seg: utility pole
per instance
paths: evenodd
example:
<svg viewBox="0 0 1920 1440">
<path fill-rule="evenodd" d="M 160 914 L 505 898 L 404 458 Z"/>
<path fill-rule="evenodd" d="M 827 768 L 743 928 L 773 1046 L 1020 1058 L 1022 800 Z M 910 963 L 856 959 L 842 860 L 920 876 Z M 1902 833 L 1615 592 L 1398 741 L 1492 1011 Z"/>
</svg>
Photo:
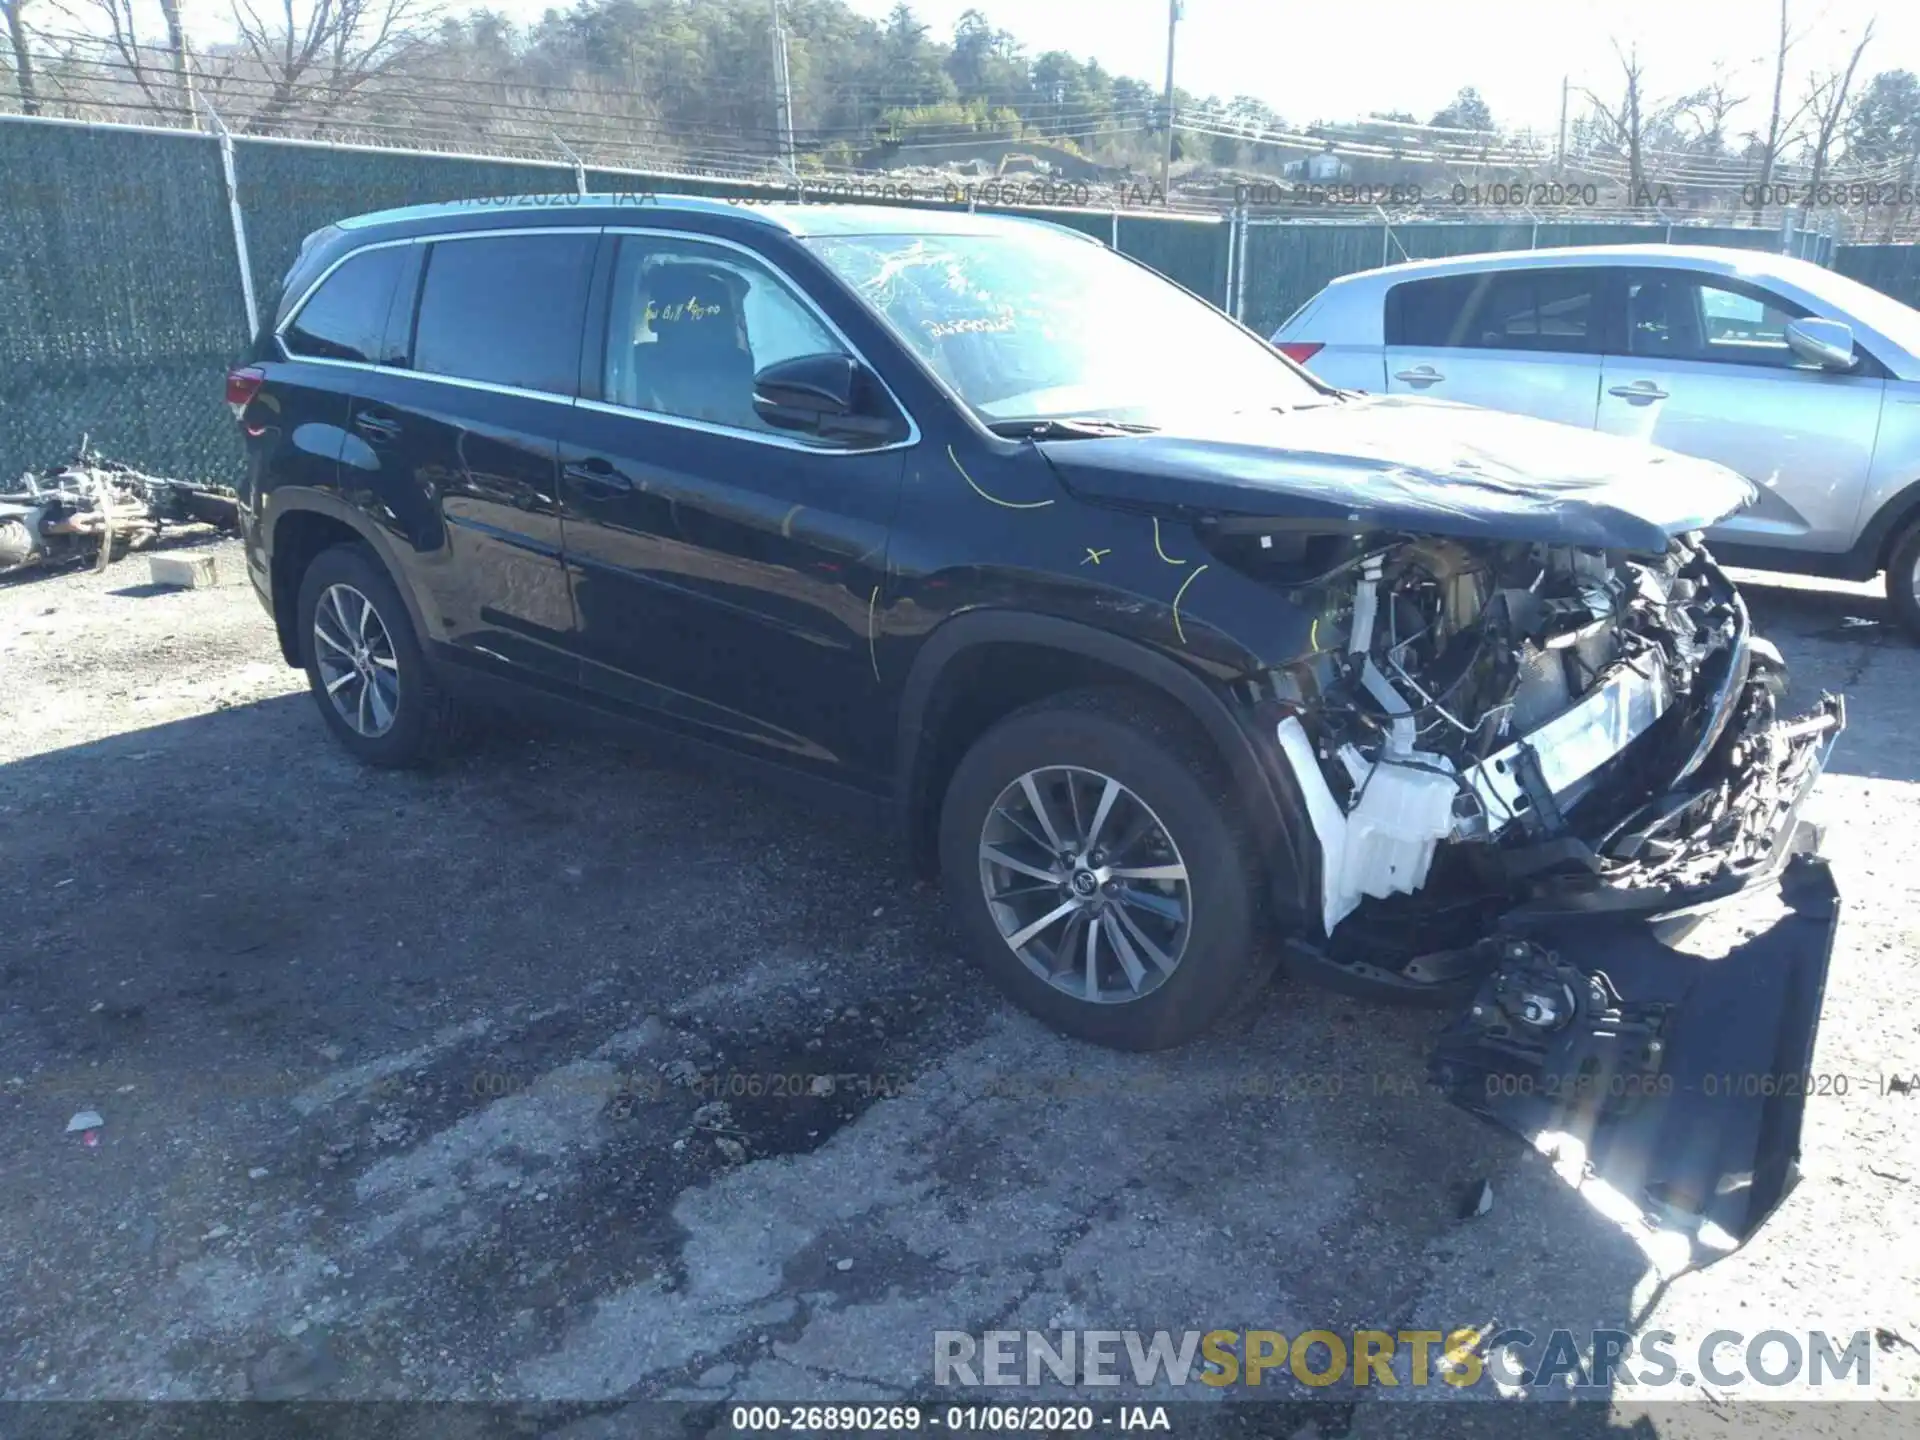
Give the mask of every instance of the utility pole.
<svg viewBox="0 0 1920 1440">
<path fill-rule="evenodd" d="M 1164 96 L 1164 121 L 1166 129 L 1160 172 L 1160 187 L 1163 198 L 1168 194 L 1170 167 L 1174 143 L 1174 92 L 1175 38 L 1177 23 L 1181 15 L 1181 0 L 1169 0 L 1166 82 Z"/>
<path fill-rule="evenodd" d="M 797 180 L 794 149 L 792 110 L 787 46 L 780 13 L 780 0 L 771 0 L 772 53 L 776 128 L 779 139 L 779 151 L 782 163 L 790 178 Z"/>
<path fill-rule="evenodd" d="M 1565 164 L 1570 84 L 1570 77 L 1563 76 L 1562 97 L 1558 140 L 1556 150 L 1556 178 L 1563 181 L 1565 177 Z"/>
</svg>

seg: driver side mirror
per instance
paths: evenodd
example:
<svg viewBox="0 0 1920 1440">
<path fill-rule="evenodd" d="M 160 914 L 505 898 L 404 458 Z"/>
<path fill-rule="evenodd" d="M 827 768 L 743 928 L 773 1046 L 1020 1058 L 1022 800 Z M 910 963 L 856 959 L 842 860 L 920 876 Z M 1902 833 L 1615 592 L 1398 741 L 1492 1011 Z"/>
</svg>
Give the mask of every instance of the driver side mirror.
<svg viewBox="0 0 1920 1440">
<path fill-rule="evenodd" d="M 753 405 L 757 415 L 771 427 L 857 443 L 878 444 L 905 434 L 875 377 L 854 358 L 838 352 L 797 356 L 765 366 L 754 377 Z"/>
<path fill-rule="evenodd" d="M 1854 340 L 1850 326 L 1843 322 L 1814 317 L 1792 320 L 1785 329 L 1785 339 L 1789 348 L 1798 359 L 1828 370 L 1852 370 L 1857 363 Z"/>
</svg>

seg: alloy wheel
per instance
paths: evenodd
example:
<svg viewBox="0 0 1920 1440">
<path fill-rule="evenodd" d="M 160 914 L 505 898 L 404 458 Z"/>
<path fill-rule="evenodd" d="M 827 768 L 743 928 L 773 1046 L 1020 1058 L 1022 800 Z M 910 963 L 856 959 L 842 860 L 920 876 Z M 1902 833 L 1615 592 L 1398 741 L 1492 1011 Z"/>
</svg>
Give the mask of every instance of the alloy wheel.
<svg viewBox="0 0 1920 1440">
<path fill-rule="evenodd" d="M 1140 797 L 1112 777 L 1085 768 L 1059 766 L 1026 772 L 1003 790 L 983 824 L 979 848 L 981 882 L 988 908 L 1003 939 L 1029 971 L 1064 993 L 1088 1003 L 1119 1004 L 1137 1000 L 1159 988 L 1179 965 L 1191 930 L 1192 896 L 1186 865 L 1166 826 Z"/>
<path fill-rule="evenodd" d="M 392 728 L 399 707 L 399 669 L 391 637 L 377 610 L 363 593 L 347 583 L 328 585 L 315 607 L 313 620 L 314 654 L 322 685 L 337 714 L 355 733 L 370 739 L 384 735 Z"/>
</svg>

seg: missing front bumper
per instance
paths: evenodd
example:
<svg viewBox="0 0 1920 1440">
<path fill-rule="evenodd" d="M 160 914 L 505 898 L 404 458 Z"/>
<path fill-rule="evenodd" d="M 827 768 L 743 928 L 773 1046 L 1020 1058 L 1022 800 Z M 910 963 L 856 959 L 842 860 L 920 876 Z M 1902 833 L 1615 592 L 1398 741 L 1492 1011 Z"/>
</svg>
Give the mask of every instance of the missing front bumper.
<svg viewBox="0 0 1920 1440">
<path fill-rule="evenodd" d="M 1520 1134 L 1553 1158 L 1570 1181 L 1605 1195 L 1608 1208 L 1636 1217 L 1649 1228 L 1688 1236 L 1694 1262 L 1731 1250 L 1748 1239 L 1795 1184 L 1805 1100 L 1821 1088 L 1810 1066 L 1839 910 L 1836 888 L 1826 861 L 1801 853 L 1788 862 L 1778 893 L 1786 909 L 1726 955 L 1709 960 L 1679 952 L 1659 936 L 1658 927 L 1626 919 L 1570 925 L 1550 938 L 1517 939 L 1432 1054 L 1432 1075 L 1457 1104 Z"/>
<path fill-rule="evenodd" d="M 1524 1136 L 1606 1210 L 1654 1231 L 1683 1237 L 1694 1264 L 1737 1247 L 1750 1237 L 1795 1183 L 1805 1100 L 1821 1088 L 1810 1066 L 1838 916 L 1838 895 L 1828 865 L 1814 854 L 1819 832 L 1798 817 L 1844 723 L 1844 708 L 1830 696 L 1813 715 L 1766 729 L 1768 771 L 1748 777 L 1751 814 L 1705 878 L 1696 862 L 1716 860 L 1711 850 L 1687 860 L 1688 882 L 1589 887 L 1511 911 L 1498 934 L 1474 948 L 1491 962 L 1472 1000 L 1433 1051 L 1432 1077 L 1461 1106 Z M 1756 912 L 1738 917 L 1748 938 L 1711 960 L 1675 947 L 1704 910 L 1727 905 Z"/>
</svg>

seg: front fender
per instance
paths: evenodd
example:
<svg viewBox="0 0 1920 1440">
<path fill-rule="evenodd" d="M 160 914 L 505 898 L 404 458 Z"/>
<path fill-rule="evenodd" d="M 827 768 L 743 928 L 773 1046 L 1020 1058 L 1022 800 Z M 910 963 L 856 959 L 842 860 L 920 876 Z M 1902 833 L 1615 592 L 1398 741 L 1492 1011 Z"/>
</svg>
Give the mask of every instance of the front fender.
<svg viewBox="0 0 1920 1440">
<path fill-rule="evenodd" d="M 920 647 L 903 685 L 899 714 L 895 795 L 897 821 L 910 844 L 938 797 L 931 792 L 930 742 L 941 724 L 941 676 L 975 647 L 1012 643 L 1057 650 L 1120 670 L 1179 706 L 1201 727 L 1226 765 L 1257 839 L 1275 903 L 1283 913 L 1295 913 L 1308 904 L 1317 875 L 1316 857 L 1302 850 L 1314 844 L 1302 797 L 1273 744 L 1262 742 L 1263 718 L 1247 704 L 1161 651 L 1113 632 L 1060 617 L 1011 609 L 976 609 L 953 616 L 932 632 Z"/>
</svg>

